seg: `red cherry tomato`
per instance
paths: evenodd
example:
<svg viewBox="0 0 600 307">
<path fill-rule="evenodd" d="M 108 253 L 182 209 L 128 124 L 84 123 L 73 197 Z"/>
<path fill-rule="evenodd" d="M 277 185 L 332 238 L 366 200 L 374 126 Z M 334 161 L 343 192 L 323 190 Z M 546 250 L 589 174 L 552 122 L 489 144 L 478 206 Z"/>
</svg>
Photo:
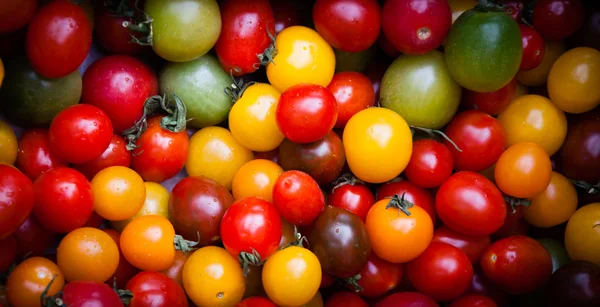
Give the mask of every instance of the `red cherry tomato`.
<svg viewBox="0 0 600 307">
<path fill-rule="evenodd" d="M 413 143 L 413 151 L 409 162 L 404 172 L 409 181 L 423 188 L 434 188 L 439 186 L 451 176 L 454 164 L 454 159 L 451 151 L 443 143 L 430 139 L 421 139 Z"/>
<path fill-rule="evenodd" d="M 149 97 L 158 94 L 158 81 L 154 73 L 146 64 L 135 58 L 123 55 L 115 55 L 102 58 L 93 63 L 86 71 L 83 78 L 82 102 L 96 106 L 106 113 L 110 119 L 116 132 L 121 132 L 132 127 L 142 117 L 145 100 Z"/>
<path fill-rule="evenodd" d="M 121 16 L 108 10 L 104 4 L 97 5 L 95 17 L 95 25 L 94 29 L 98 43 L 107 51 L 114 54 L 137 55 L 141 53 L 144 49 L 142 45 L 132 42 L 132 36 L 140 37 L 142 33 L 137 33 L 123 26 L 123 22 L 132 22 L 133 18 Z M 134 4 L 136 2 L 132 0 L 127 5 L 135 12 Z"/>
<path fill-rule="evenodd" d="M 100 109 L 94 106 L 86 104 L 78 104 L 67 108 L 60 112 L 53 120 L 50 126 L 49 133 L 49 140 L 50 148 L 59 158 L 72 163 L 85 163 L 93 160 L 99 157 L 109 145 L 112 139 L 113 133 L 113 128 L 109 117 Z"/>
<path fill-rule="evenodd" d="M 504 199 L 501 193 L 495 185 L 483 176 L 477 173 L 467 171 L 463 171 L 454 174 L 440 187 L 436 195 L 435 208 L 440 218 L 447 226 L 456 231 L 466 235 L 479 236 L 484 236 L 492 234 L 502 226 L 506 216 L 506 207 Z"/>
<path fill-rule="evenodd" d="M 17 244 L 16 240 L 14 236 L 9 236 L 3 239 L 0 239 L 0 249 L 3 253 L 0 253 L 0 272 L 4 272 L 8 270 L 8 269 L 14 262 L 17 255 Z"/>
<path fill-rule="evenodd" d="M 522 0 L 506 0 L 504 1 L 505 9 L 506 13 L 510 15 L 515 21 L 520 22 L 522 17 L 523 10 L 525 6 Z M 527 1 L 529 0 L 524 0 Z"/>
<path fill-rule="evenodd" d="M 537 31 L 533 28 L 523 24 L 519 25 L 521 32 L 523 47 L 523 53 L 521 62 L 520 67 L 521 70 L 530 70 L 535 68 L 540 65 L 545 54 L 545 43 L 543 39 Z"/>
<path fill-rule="evenodd" d="M 34 213 L 38 221 L 48 230 L 58 233 L 66 233 L 83 226 L 91 216 L 93 211 L 93 198 L 90 182 L 80 173 L 74 169 L 62 167 L 58 167 L 48 171 L 37 178 L 34 184 L 35 196 L 35 202 Z"/>
<path fill-rule="evenodd" d="M 128 282 L 133 277 L 140 271 L 126 260 L 121 250 L 120 245 L 120 233 L 115 230 L 111 229 L 103 229 L 103 231 L 109 235 L 115 242 L 119 249 L 119 262 L 116 270 L 114 274 L 104 282 L 108 285 L 112 287 L 116 283 L 116 288 L 121 289 L 125 288 Z"/>
<path fill-rule="evenodd" d="M 260 257 L 260 260 L 265 260 L 274 253 L 278 249 L 282 234 L 282 229 L 281 218 L 277 212 L 277 209 L 269 202 L 257 197 L 249 197 L 234 202 L 226 211 L 221 222 L 220 227 L 221 238 L 226 249 L 236 260 L 241 252 L 252 254 L 256 251 Z"/>
<path fill-rule="evenodd" d="M 71 281 L 62 289 L 62 298 L 63 306 L 76 307 L 96 306 L 101 307 L 122 307 L 124 306 L 118 294 L 109 286 L 103 283 L 92 281 Z"/>
<path fill-rule="evenodd" d="M 55 167 L 68 166 L 67 162 L 62 160 L 50 150 L 49 143 L 48 130 L 35 128 L 36 129 L 31 129 L 25 130 L 18 143 L 18 151 L 16 164 L 19 169 L 32 180 L 34 180 L 43 173 Z"/>
<path fill-rule="evenodd" d="M 4 164 L 0 164 L 0 240 L 9 236 L 18 229 L 21 224 L 25 221 L 32 211 L 34 204 L 34 189 L 31 180 L 17 169 L 11 166 Z"/>
<path fill-rule="evenodd" d="M 397 293 L 391 294 L 381 300 L 377 303 L 376 307 L 439 307 L 435 300 L 425 295 L 418 292 L 399 292 Z"/>
<path fill-rule="evenodd" d="M 17 253 L 18 257 L 22 258 L 26 256 L 33 257 L 43 255 L 45 250 L 51 246 L 55 246 L 57 235 L 54 233 L 44 228 L 37 220 L 34 214 L 31 214 L 20 226 L 13 234 L 17 242 Z"/>
<path fill-rule="evenodd" d="M 26 38 L 26 49 L 27 55 L 35 71 L 46 78 L 59 78 L 74 72 L 85 59 L 91 47 L 92 37 L 92 31 L 90 23 L 84 9 L 80 6 L 68 0 L 56 0 L 40 8 L 29 25 Z"/>
<path fill-rule="evenodd" d="M 493 116 L 500 114 L 512 101 L 516 93 L 517 87 L 517 82 L 515 78 L 506 85 L 497 91 L 484 93 L 477 92 L 463 89 L 463 97 L 462 102 L 464 106 L 481 111 Z"/>
<path fill-rule="evenodd" d="M 188 301 L 185 293 L 182 287 L 170 278 L 159 272 L 141 272 L 131 278 L 127 284 L 126 289 L 132 292 L 133 296 L 128 306 L 131 307 L 152 307 L 157 306 L 188 307 Z"/>
<path fill-rule="evenodd" d="M 360 52 L 366 50 L 375 43 L 379 35 L 381 22 L 380 9 L 379 3 L 375 0 L 317 0 L 313 7 L 313 19 L 317 32 L 333 47 L 348 52 Z"/>
<path fill-rule="evenodd" d="M 520 206 L 516 206 L 514 209 L 509 205 L 507 205 L 507 214 L 503 224 L 500 229 L 499 229 L 490 236 L 495 241 L 516 235 L 526 235 L 529 229 L 529 224 L 523 219 L 523 215 L 524 207 Z"/>
<path fill-rule="evenodd" d="M 467 236 L 453 230 L 446 226 L 443 226 L 436 229 L 433 236 L 432 242 L 440 242 L 449 244 L 458 248 L 467 256 L 473 265 L 477 264 L 482 254 L 491 243 L 490 236 Z"/>
<path fill-rule="evenodd" d="M 216 43 L 215 48 L 218 57 L 225 71 L 230 72 L 235 76 L 239 76 L 252 73 L 260 67 L 261 61 L 257 55 L 265 53 L 267 49 L 273 42 L 269 34 L 273 35 L 275 18 L 268 0 L 255 0 L 251 1 L 243 0 L 226 0 L 220 6 L 222 26 L 219 38 Z M 262 55 L 266 61 L 267 59 L 266 55 Z"/>
<path fill-rule="evenodd" d="M 273 188 L 273 202 L 282 218 L 292 224 L 300 226 L 310 225 L 319 215 L 324 210 L 325 204 L 324 196 L 316 181 L 306 173 L 293 170 L 284 172 L 276 181 Z"/>
<path fill-rule="evenodd" d="M 357 72 L 342 72 L 334 75 L 334 76 L 327 88 L 332 92 L 336 100 L 338 107 L 338 117 L 335 126 L 337 128 L 343 128 L 352 116 L 362 110 L 374 105 L 375 101 L 375 96 L 372 84 L 366 76 Z"/>
<path fill-rule="evenodd" d="M 328 204 L 332 206 L 344 209 L 357 215 L 364 223 L 368 212 L 371 207 L 375 202 L 373 194 L 368 187 L 363 184 L 357 183 L 359 184 L 346 184 L 334 188 L 328 198 Z"/>
<path fill-rule="evenodd" d="M 385 2 L 382 11 L 382 28 L 387 39 L 401 52 L 407 54 L 423 54 L 435 49 L 442 44 L 452 25 L 452 12 L 447 0 L 389 0 Z"/>
<path fill-rule="evenodd" d="M 380 258 L 373 252 L 369 256 L 367 263 L 360 273 L 361 279 L 356 283 L 363 289 L 356 293 L 364 297 L 378 297 L 392 290 L 401 283 L 404 277 L 404 264 L 396 264 L 388 262 Z M 355 286 L 350 286 L 351 290 Z"/>
<path fill-rule="evenodd" d="M 4 1 L 0 2 L 0 33 L 7 33 L 15 31 L 27 25 L 33 17 L 36 11 L 38 4 L 38 0 L 22 0 L 20 1 Z"/>
<path fill-rule="evenodd" d="M 266 298 L 262 297 L 254 296 L 256 297 L 250 297 L 243 300 L 236 305 L 236 307 L 277 307 L 277 305 L 272 302 L 272 301 Z"/>
<path fill-rule="evenodd" d="M 86 163 L 73 165 L 73 167 L 83 174 L 91 181 L 97 173 L 106 168 L 113 166 L 120 166 L 129 167 L 131 163 L 132 155 L 127 149 L 125 140 L 120 135 L 113 135 L 113 136 L 109 145 L 99 157 Z"/>
<path fill-rule="evenodd" d="M 280 33 L 285 28 L 297 25 L 301 25 L 301 20 L 299 12 L 295 6 L 296 2 L 289 0 L 269 0 L 274 14 L 275 21 L 274 28 L 276 34 Z"/>
<path fill-rule="evenodd" d="M 349 292 L 343 291 L 345 292 L 337 292 L 332 295 L 325 303 L 325 307 L 368 307 L 368 305 L 361 297 L 356 294 Z"/>
<path fill-rule="evenodd" d="M 448 307 L 496 307 L 498 306 L 494 300 L 486 296 L 475 294 L 468 294 L 452 302 Z"/>
<path fill-rule="evenodd" d="M 538 0 L 533 10 L 533 19 L 532 23 L 534 28 L 546 39 L 551 40 L 561 40 L 568 37 L 579 29 L 583 25 L 585 13 L 583 3 L 579 0 Z"/>
<path fill-rule="evenodd" d="M 419 187 L 412 182 L 403 180 L 402 181 L 386 183 L 380 186 L 376 194 L 376 199 L 377 201 L 397 195 L 400 196 L 404 195 L 404 199 L 424 209 L 428 213 L 434 225 L 436 221 L 436 212 L 434 206 L 434 200 L 431 194 L 430 194 L 425 190 Z"/>
<path fill-rule="evenodd" d="M 459 171 L 464 170 L 478 172 L 482 171 L 492 166 L 503 153 L 506 145 L 506 135 L 501 123 L 495 118 L 481 111 L 475 110 L 469 110 L 458 114 L 451 121 L 446 128 L 445 133 L 461 150 L 460 152 L 451 144 L 447 140 L 443 140 L 454 156 L 454 168 Z"/>
<path fill-rule="evenodd" d="M 480 264 L 485 275 L 487 277 L 498 286 L 510 293 L 517 294 L 528 293 L 542 286 L 550 277 L 552 273 L 552 260 L 547 250 L 537 241 L 529 237 L 518 235 L 496 241 L 485 251 L 480 260 Z"/>
<path fill-rule="evenodd" d="M 338 108 L 336 100 L 332 93 L 328 89 L 318 85 L 312 84 L 298 84 L 287 89 L 281 96 L 276 109 L 276 118 L 277 124 L 283 134 L 290 140 L 297 143 L 308 143 L 316 141 L 328 134 L 333 128 L 336 122 L 338 115 Z"/>
<path fill-rule="evenodd" d="M 459 249 L 449 244 L 438 242 L 432 242 L 428 248 L 418 257 L 407 264 L 407 276 L 412 285 L 420 292 L 433 298 L 439 301 L 449 301 L 457 298 L 463 294 L 469 289 L 473 275 L 473 267 L 468 257 Z"/>
</svg>

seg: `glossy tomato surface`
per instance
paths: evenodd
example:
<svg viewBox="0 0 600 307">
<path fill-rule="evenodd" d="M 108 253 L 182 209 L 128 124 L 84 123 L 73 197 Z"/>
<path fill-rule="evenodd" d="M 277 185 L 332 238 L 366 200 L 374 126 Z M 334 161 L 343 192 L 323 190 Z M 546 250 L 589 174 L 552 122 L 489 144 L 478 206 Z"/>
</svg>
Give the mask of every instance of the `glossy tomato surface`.
<svg viewBox="0 0 600 307">
<path fill-rule="evenodd" d="M 182 287 L 173 280 L 163 274 L 156 272 L 142 272 L 132 277 L 127 284 L 126 289 L 132 292 L 133 296 L 128 306 L 136 307 L 137 306 L 141 307 L 158 306 L 164 304 L 175 307 L 188 307 L 188 300 Z"/>
<path fill-rule="evenodd" d="M 0 199 L 0 218 L 2 222 L 0 229 L 0 238 L 4 239 L 16 231 L 19 227 L 28 217 L 34 207 L 34 187 L 30 179 L 14 167 L 0 163 L 0 170 L 2 174 L 0 177 L 0 195 L 3 195 Z"/>
<path fill-rule="evenodd" d="M 440 242 L 449 244 L 461 250 L 469 259 L 473 265 L 478 263 L 481 256 L 485 250 L 491 243 L 490 236 L 467 236 L 453 230 L 446 226 L 441 226 L 434 231 L 432 242 Z"/>
<path fill-rule="evenodd" d="M 310 225 L 321 213 L 325 207 L 325 198 L 318 184 L 314 179 L 304 172 L 291 170 L 284 172 L 275 182 L 273 189 L 273 202 L 281 217 L 292 224 L 301 226 Z"/>
<path fill-rule="evenodd" d="M 329 205 L 336 207 L 341 208 L 353 213 L 365 221 L 367 215 L 369 210 L 375 201 L 373 194 L 368 187 L 363 184 L 358 183 L 356 184 L 349 183 L 334 187 L 329 195 L 327 199 Z"/>
<path fill-rule="evenodd" d="M 422 139 L 413 142 L 413 153 L 404 173 L 410 181 L 424 188 L 434 188 L 439 186 L 449 178 L 452 173 L 454 166 L 454 158 L 449 148 L 440 142 L 432 139 Z"/>
<path fill-rule="evenodd" d="M 333 94 L 336 100 L 338 107 L 338 117 L 335 126 L 337 128 L 343 128 L 351 117 L 358 112 L 375 104 L 375 93 L 371 81 L 363 74 L 356 72 L 342 72 L 335 74 L 332 80 L 327 87 Z"/>
<path fill-rule="evenodd" d="M 581 0 L 542 0 L 536 2 L 533 11 L 533 27 L 545 38 L 551 40 L 560 40 L 566 38 L 575 32 L 583 25 L 584 19 L 584 7 Z"/>
</svg>

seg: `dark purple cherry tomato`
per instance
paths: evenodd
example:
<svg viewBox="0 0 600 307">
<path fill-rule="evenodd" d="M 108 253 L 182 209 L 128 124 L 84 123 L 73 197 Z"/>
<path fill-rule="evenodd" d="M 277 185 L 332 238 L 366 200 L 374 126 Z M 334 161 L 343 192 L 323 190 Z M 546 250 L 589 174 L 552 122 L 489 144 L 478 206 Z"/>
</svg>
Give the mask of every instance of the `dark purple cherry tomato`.
<svg viewBox="0 0 600 307">
<path fill-rule="evenodd" d="M 79 171 L 91 181 L 96 174 L 105 168 L 113 166 L 120 166 L 129 167 L 131 163 L 131 152 L 127 151 L 126 142 L 120 135 L 113 135 L 112 139 L 109 145 L 99 157 L 86 163 L 73 165 L 73 167 Z"/>
<path fill-rule="evenodd" d="M 370 80 L 363 74 L 356 72 L 342 72 L 334 75 L 334 76 L 327 88 L 332 92 L 336 100 L 338 107 L 338 117 L 335 126 L 337 128 L 343 128 L 352 116 L 362 110 L 372 106 L 375 104 L 375 94 Z"/>
<path fill-rule="evenodd" d="M 13 234 L 17 242 L 17 253 L 18 257 L 22 258 L 26 256 L 31 257 L 43 255 L 45 250 L 56 244 L 57 234 L 46 229 L 37 221 L 34 214 L 31 214 L 20 226 Z"/>
<path fill-rule="evenodd" d="M 560 161 L 559 166 L 562 172 L 568 177 L 575 180 L 581 180 L 593 184 L 600 182 L 600 119 L 594 115 L 592 110 L 588 116 L 577 117 L 576 120 L 569 121 L 569 125 L 566 138 L 559 152 Z"/>
<path fill-rule="evenodd" d="M 594 48 L 600 51 L 600 2 L 594 1 L 588 1 L 585 8 L 586 12 L 585 21 L 583 25 L 576 33 L 569 37 L 568 41 L 570 44 L 570 46 L 577 47 L 589 47 Z"/>
<path fill-rule="evenodd" d="M 351 292 L 344 291 L 342 292 L 337 292 L 330 296 L 326 302 L 324 307 L 368 307 L 367 303 L 358 295 Z"/>
<path fill-rule="evenodd" d="M 480 256 L 491 243 L 490 236 L 468 236 L 455 231 L 446 226 L 442 226 L 434 230 L 432 242 L 440 242 L 449 244 L 458 248 L 467 256 L 473 265 L 478 264 Z"/>
<path fill-rule="evenodd" d="M 47 129 L 34 128 L 32 129 L 25 130 L 18 143 L 18 151 L 16 164 L 19 169 L 32 180 L 34 180 L 39 176 L 50 169 L 61 166 L 68 166 L 67 162 L 61 159 L 50 150 L 48 131 Z"/>
<path fill-rule="evenodd" d="M 385 294 L 397 287 L 403 280 L 405 273 L 404 264 L 394 264 L 381 259 L 376 254 L 372 252 L 369 257 L 367 263 L 359 273 L 361 277 L 357 284 L 363 289 L 356 293 L 364 297 L 377 297 Z M 354 286 L 351 285 L 348 287 L 353 290 Z"/>
<path fill-rule="evenodd" d="M 467 89 L 463 89 L 462 104 L 468 108 L 478 110 L 493 116 L 500 114 L 512 101 L 516 93 L 517 87 L 517 82 L 515 78 L 506 85 L 497 91 L 484 93 L 472 91 Z"/>
<path fill-rule="evenodd" d="M 161 306 L 178 307 L 188 307 L 188 301 L 183 288 L 172 279 L 158 272 L 141 272 L 131 278 L 127 284 L 126 289 L 132 292 L 133 296 L 128 306 L 131 307 L 157 307 Z"/>
<path fill-rule="evenodd" d="M 431 217 L 433 224 L 435 224 L 437 215 L 436 215 L 434 198 L 432 196 L 429 192 L 409 181 L 402 180 L 397 182 L 391 182 L 381 185 L 377 191 L 376 196 L 377 201 L 381 200 L 385 198 L 390 198 L 396 195 L 400 196 L 404 195 L 404 199 L 424 209 Z"/>
<path fill-rule="evenodd" d="M 309 175 L 303 172 L 293 170 L 284 172 L 275 182 L 273 189 L 273 202 L 279 213 L 283 219 L 292 224 L 300 226 L 310 225 L 321 213 L 325 206 L 324 196 L 317 182 Z"/>
<path fill-rule="evenodd" d="M 434 188 L 439 186 L 451 176 L 454 165 L 454 159 L 451 151 L 443 143 L 430 139 L 422 139 L 414 142 L 411 158 L 404 172 L 404 173 L 409 180 L 423 188 Z"/>
<path fill-rule="evenodd" d="M 9 236 L 18 229 L 21 224 L 25 221 L 32 211 L 34 207 L 34 188 L 30 179 L 16 168 L 5 164 L 0 164 L 0 240 Z"/>
<path fill-rule="evenodd" d="M 568 37 L 579 29 L 583 25 L 584 19 L 584 8 L 581 0 L 540 0 L 536 2 L 533 12 L 533 18 L 532 25 L 545 39 L 552 40 L 560 40 Z"/>
<path fill-rule="evenodd" d="M 429 297 L 425 295 L 418 292 L 398 292 L 389 295 L 378 302 L 375 306 L 378 307 L 439 307 L 436 301 Z"/>
<path fill-rule="evenodd" d="M 332 206 L 344 209 L 355 214 L 364 222 L 368 212 L 371 207 L 375 202 L 374 196 L 370 189 L 361 183 L 351 183 L 351 182 L 334 187 L 328 198 L 328 204 Z"/>
<path fill-rule="evenodd" d="M 124 306 L 118 294 L 109 286 L 103 283 L 92 281 L 73 281 L 66 284 L 62 291 L 62 295 L 61 298 L 64 305 L 62 306 L 77 307 L 85 307 L 89 306 L 100 307 L 120 307 Z"/>
<path fill-rule="evenodd" d="M 519 25 L 521 32 L 523 47 L 523 53 L 521 62 L 520 66 L 520 70 L 530 70 L 535 68 L 540 65 L 545 54 L 545 43 L 543 39 L 537 31 L 533 28 L 523 24 Z"/>
<path fill-rule="evenodd" d="M 546 287 L 545 296 L 547 299 L 548 306 L 555 307 L 565 307 L 576 306 L 587 307 L 600 306 L 600 267 L 592 263 L 585 261 L 575 261 L 566 264 L 557 270 L 551 277 Z"/>
</svg>

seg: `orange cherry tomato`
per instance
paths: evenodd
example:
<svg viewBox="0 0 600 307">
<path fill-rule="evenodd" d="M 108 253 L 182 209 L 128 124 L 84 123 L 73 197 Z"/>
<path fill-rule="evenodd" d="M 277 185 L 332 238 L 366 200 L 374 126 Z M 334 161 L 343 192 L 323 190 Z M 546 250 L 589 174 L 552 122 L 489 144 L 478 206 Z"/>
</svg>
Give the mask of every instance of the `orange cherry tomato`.
<svg viewBox="0 0 600 307">
<path fill-rule="evenodd" d="M 529 142 L 523 142 L 511 146 L 501 155 L 496 164 L 494 175 L 496 184 L 501 191 L 511 196 L 519 198 L 530 198 L 535 196 L 544 191 L 550 182 L 552 174 L 552 167 L 550 159 L 544 148 L 535 143 Z"/>
<path fill-rule="evenodd" d="M 112 166 L 102 170 L 95 175 L 91 182 L 94 199 L 94 211 L 102 217 L 108 220 L 125 220 L 131 218 L 140 210 L 144 203 L 146 196 L 146 190 L 143 179 L 136 172 L 129 168 L 121 166 Z"/>
<path fill-rule="evenodd" d="M 524 209 L 524 219 L 530 224 L 537 227 L 552 227 L 567 222 L 577 209 L 578 199 L 577 192 L 573 184 L 565 176 L 553 171 L 550 183 L 544 191 L 531 199 L 531 204 Z"/>
<path fill-rule="evenodd" d="M 6 284 L 7 296 L 9 303 L 13 306 L 41 306 L 41 295 L 53 279 L 52 285 L 48 289 L 47 296 L 51 296 L 57 294 L 63 287 L 65 283 L 64 276 L 58 266 L 48 259 L 41 257 L 33 257 L 25 260 L 14 269 L 9 276 Z"/>
<path fill-rule="evenodd" d="M 121 250 L 124 256 L 131 264 L 140 269 L 146 271 L 161 271 L 167 269 L 172 265 L 175 258 L 175 250 L 174 246 L 175 232 L 173 227 L 169 220 L 164 217 L 156 215 L 145 215 L 137 218 L 132 221 L 126 226 L 121 234 L 120 243 Z"/>
<path fill-rule="evenodd" d="M 271 161 L 262 159 L 256 159 L 248 162 L 241 167 L 236 173 L 233 178 L 232 187 L 232 192 L 235 199 L 237 200 L 249 197 L 259 197 L 271 202 L 273 201 L 273 187 L 275 182 L 283 172 L 283 169 L 277 164 Z"/>
</svg>

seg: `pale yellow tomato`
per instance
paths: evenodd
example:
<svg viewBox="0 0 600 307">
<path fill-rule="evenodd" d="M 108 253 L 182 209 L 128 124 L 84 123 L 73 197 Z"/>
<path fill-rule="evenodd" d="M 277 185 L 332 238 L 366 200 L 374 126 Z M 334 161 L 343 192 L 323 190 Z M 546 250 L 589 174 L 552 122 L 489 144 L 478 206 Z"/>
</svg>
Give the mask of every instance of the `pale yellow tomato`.
<svg viewBox="0 0 600 307">
<path fill-rule="evenodd" d="M 150 182 L 146 182 L 144 183 L 146 190 L 146 197 L 141 209 L 132 217 L 126 220 L 114 221 L 110 221 L 113 228 L 121 232 L 129 222 L 138 217 L 146 215 L 159 215 L 169 219 L 168 208 L 169 194 L 168 190 L 158 183 Z"/>
<path fill-rule="evenodd" d="M 234 138 L 230 131 L 224 128 L 212 126 L 204 128 L 194 133 L 190 139 L 189 151 L 186 166 L 186 170 L 189 176 L 205 176 L 218 182 L 229 190 L 231 190 L 233 178 L 235 174 L 244 164 L 253 159 L 253 152 L 242 145 Z"/>
<path fill-rule="evenodd" d="M 129 219 L 139 212 L 144 203 L 146 196 L 146 190 L 143 179 L 136 172 L 129 168 L 121 166 L 112 166 L 102 170 L 95 175 L 91 182 L 94 199 L 94 211 L 99 215 L 109 221 Z"/>
<path fill-rule="evenodd" d="M 517 74 L 517 78 L 518 82 L 524 85 L 529 86 L 540 86 L 546 83 L 549 74 L 553 64 L 566 50 L 565 44 L 561 41 L 545 41 L 546 50 L 541 64 L 537 67 L 531 70 L 521 71 Z"/>
<path fill-rule="evenodd" d="M 229 129 L 238 142 L 248 149 L 259 152 L 263 152 L 272 150 L 278 147 L 285 137 L 277 126 L 275 113 L 280 94 L 271 84 L 257 83 L 250 86 L 245 90 L 240 98 L 236 101 L 229 114 Z"/>
<path fill-rule="evenodd" d="M 302 26 L 292 26 L 285 29 L 278 34 L 275 42 L 277 53 L 272 62 L 267 65 L 267 75 L 269 82 L 281 93 L 291 86 L 302 83 L 308 83 L 317 84 L 326 87 L 332 79 L 335 71 L 335 56 L 331 47 L 315 30 Z"/>
<path fill-rule="evenodd" d="M 232 193 L 235 199 L 237 200 L 249 197 L 259 197 L 271 202 L 273 201 L 273 187 L 275 182 L 283 172 L 283 169 L 277 164 L 271 161 L 262 159 L 256 159 L 244 164 L 236 173 L 233 179 L 232 186 Z"/>
<path fill-rule="evenodd" d="M 0 120 L 0 163 L 12 165 L 16 160 L 18 148 L 18 143 L 17 138 L 12 128 L 6 121 Z"/>
</svg>

